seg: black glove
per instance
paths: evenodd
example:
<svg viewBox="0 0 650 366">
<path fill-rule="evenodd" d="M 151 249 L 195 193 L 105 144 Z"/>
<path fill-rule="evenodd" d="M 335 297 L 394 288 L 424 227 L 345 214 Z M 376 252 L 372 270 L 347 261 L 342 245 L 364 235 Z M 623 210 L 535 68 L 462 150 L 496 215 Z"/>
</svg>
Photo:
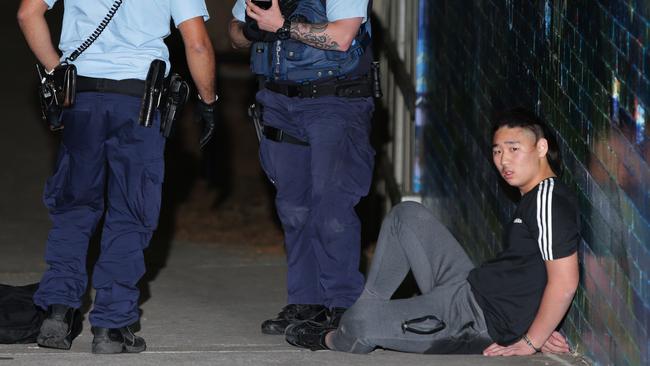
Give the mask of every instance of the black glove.
<svg viewBox="0 0 650 366">
<path fill-rule="evenodd" d="M 260 30 L 256 21 L 246 15 L 245 18 L 245 25 L 243 29 L 244 36 L 251 42 L 274 42 L 278 39 L 276 33 Z M 282 15 L 286 18 L 289 18 L 297 8 L 299 0 L 280 0 L 279 4 Z"/>
<path fill-rule="evenodd" d="M 243 29 L 243 34 L 249 41 L 254 42 L 273 42 L 277 40 L 277 37 L 275 33 L 260 30 L 256 21 L 246 15 L 246 20 L 245 25 Z"/>
<path fill-rule="evenodd" d="M 208 104 L 199 99 L 197 106 L 197 111 L 200 118 L 200 123 L 202 124 L 200 137 L 199 139 L 200 147 L 202 150 L 211 139 L 213 135 L 215 128 L 216 118 L 217 120 L 216 112 L 217 112 L 216 108 L 217 100 L 213 101 L 212 103 Z"/>
</svg>

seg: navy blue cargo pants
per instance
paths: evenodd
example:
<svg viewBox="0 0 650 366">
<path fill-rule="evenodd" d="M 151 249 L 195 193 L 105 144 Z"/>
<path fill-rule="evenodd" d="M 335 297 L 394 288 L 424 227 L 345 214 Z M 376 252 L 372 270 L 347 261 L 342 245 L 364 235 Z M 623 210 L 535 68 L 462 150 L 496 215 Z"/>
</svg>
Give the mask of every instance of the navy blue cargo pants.
<svg viewBox="0 0 650 366">
<path fill-rule="evenodd" d="M 53 225 L 48 237 L 45 258 L 48 266 L 33 301 L 43 309 L 52 304 L 61 304 L 79 308 L 87 286 L 86 257 L 89 241 L 105 211 L 99 258 L 94 267 L 92 281 L 96 295 L 89 319 L 93 326 L 112 328 L 125 326 L 139 320 L 138 306 L 139 292 L 136 284 L 145 272 L 143 253 L 157 225 L 160 206 L 164 164 L 163 157 L 165 141 L 159 129 L 159 116 L 156 116 L 154 126 L 150 128 L 140 126 L 137 122 L 141 98 L 109 93 L 84 92 L 78 94 L 74 107 L 63 112 L 64 132 L 55 171 L 47 182 L 44 193 L 44 202 L 48 209 Z"/>
<path fill-rule="evenodd" d="M 264 89 L 257 94 L 257 99 L 263 106 L 263 123 L 277 128 L 310 144 L 307 146 L 273 141 L 263 137 L 260 147 L 260 156 L 262 167 L 277 189 L 276 208 L 284 230 L 288 267 L 287 280 L 288 304 L 320 304 L 330 308 L 351 306 L 363 290 L 364 279 L 359 270 L 360 248 L 360 221 L 354 209 L 360 198 L 367 194 L 371 183 L 374 160 L 374 152 L 369 141 L 369 136 L 374 105 L 371 98 L 345 98 L 333 97 L 309 98 L 291 98 Z"/>
</svg>

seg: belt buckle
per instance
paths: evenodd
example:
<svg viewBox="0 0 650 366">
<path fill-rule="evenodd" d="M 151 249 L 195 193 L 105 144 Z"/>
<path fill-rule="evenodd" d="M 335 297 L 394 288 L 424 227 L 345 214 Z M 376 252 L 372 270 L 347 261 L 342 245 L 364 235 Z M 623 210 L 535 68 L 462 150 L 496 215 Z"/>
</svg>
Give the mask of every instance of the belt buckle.
<svg viewBox="0 0 650 366">
<path fill-rule="evenodd" d="M 298 96 L 302 98 L 313 98 L 316 96 L 317 92 L 317 84 L 313 83 L 304 83 L 302 84 L 301 84 L 297 87 L 298 91 Z"/>
<path fill-rule="evenodd" d="M 106 79 L 100 78 L 96 78 L 94 81 L 94 89 L 99 92 L 103 92 L 105 90 L 106 86 Z"/>
<path fill-rule="evenodd" d="M 298 85 L 288 85 L 289 97 L 297 97 L 295 96 L 302 98 L 304 94 L 303 87 L 302 83 Z"/>
</svg>

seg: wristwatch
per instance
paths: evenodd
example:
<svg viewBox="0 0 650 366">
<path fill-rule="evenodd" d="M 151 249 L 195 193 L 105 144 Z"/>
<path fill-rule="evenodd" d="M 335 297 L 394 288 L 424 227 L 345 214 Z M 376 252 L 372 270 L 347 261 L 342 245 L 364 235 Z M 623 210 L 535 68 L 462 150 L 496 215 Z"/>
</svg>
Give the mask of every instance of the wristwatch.
<svg viewBox="0 0 650 366">
<path fill-rule="evenodd" d="M 285 18 L 284 22 L 281 28 L 279 28 L 276 32 L 277 38 L 280 40 L 286 40 L 290 38 L 291 34 L 291 22 L 290 20 Z"/>
</svg>

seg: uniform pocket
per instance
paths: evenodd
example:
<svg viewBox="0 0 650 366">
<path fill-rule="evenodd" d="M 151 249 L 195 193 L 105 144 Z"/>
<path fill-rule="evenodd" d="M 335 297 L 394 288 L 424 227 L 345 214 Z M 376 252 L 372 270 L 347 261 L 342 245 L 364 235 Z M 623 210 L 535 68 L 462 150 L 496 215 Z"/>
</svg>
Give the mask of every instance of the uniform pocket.
<svg viewBox="0 0 650 366">
<path fill-rule="evenodd" d="M 269 146 L 270 142 L 266 138 L 262 138 L 260 142 L 259 154 L 260 164 L 268 179 L 275 185 L 276 180 L 274 167 L 271 161 L 271 154 L 269 150 Z"/>
<path fill-rule="evenodd" d="M 332 50 L 327 50 L 323 52 L 325 52 L 325 56 L 327 60 L 335 61 L 339 61 L 347 59 L 349 56 L 348 52 Z"/>
<path fill-rule="evenodd" d="M 283 43 L 284 47 L 284 53 L 287 60 L 294 61 L 299 61 L 303 59 L 303 54 L 307 46 L 304 43 L 295 41 L 286 41 Z"/>
<path fill-rule="evenodd" d="M 340 150 L 344 152 L 337 166 L 338 168 L 335 174 L 343 177 L 340 183 L 343 190 L 351 194 L 362 197 L 368 194 L 372 180 L 375 152 L 370 144 L 367 132 L 359 128 L 348 127 L 343 141 L 340 146 Z"/>
<path fill-rule="evenodd" d="M 70 175 L 70 156 L 66 147 L 62 144 L 60 148 L 55 170 L 54 174 L 47 180 L 43 195 L 43 201 L 45 205 L 51 212 L 61 205 L 63 196 L 64 188 L 68 183 Z"/>
<path fill-rule="evenodd" d="M 145 228 L 152 231 L 157 228 L 161 204 L 162 187 L 164 175 L 164 164 L 162 160 L 161 161 L 149 164 L 144 170 L 142 176 L 141 203 L 140 212 L 141 220 Z"/>
</svg>

